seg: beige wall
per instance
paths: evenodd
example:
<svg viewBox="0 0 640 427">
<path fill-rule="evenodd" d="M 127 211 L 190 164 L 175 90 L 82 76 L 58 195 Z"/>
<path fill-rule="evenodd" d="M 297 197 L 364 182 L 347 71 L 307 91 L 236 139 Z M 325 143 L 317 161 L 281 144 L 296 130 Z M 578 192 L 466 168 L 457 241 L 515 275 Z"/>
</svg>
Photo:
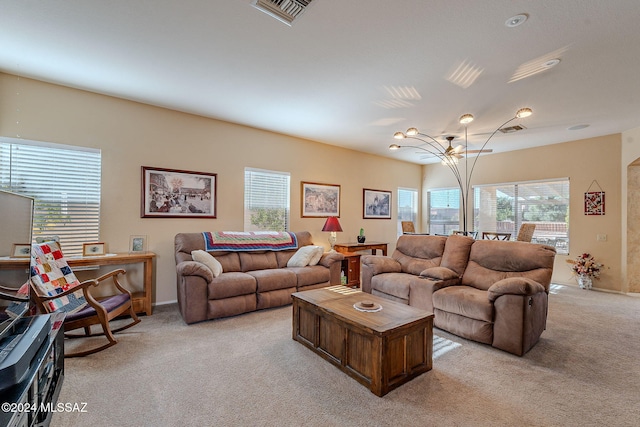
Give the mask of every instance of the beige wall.
<svg viewBox="0 0 640 427">
<path fill-rule="evenodd" d="M 101 237 L 111 252 L 128 251 L 129 235 L 148 234 L 148 248 L 157 254 L 154 302 L 161 303 L 176 300 L 175 267 L 173 252 L 173 239 L 176 233 L 224 230 L 243 230 L 243 200 L 244 168 L 249 167 L 291 172 L 291 231 L 307 230 L 312 233 L 315 243 L 328 247 L 328 233 L 320 232 L 325 219 L 300 218 L 300 181 L 308 181 L 341 185 L 341 223 L 344 233 L 338 233 L 338 241 L 353 241 L 362 226 L 369 240 L 395 243 L 397 226 L 395 211 L 392 220 L 362 220 L 362 188 L 393 191 L 393 202 L 395 207 L 398 187 L 420 188 L 422 167 L 416 165 L 260 130 L 46 83 L 0 73 L 0 136 L 98 148 L 102 150 L 103 179 L 102 184 Z M 141 166 L 147 166 L 217 173 L 217 219 L 174 219 L 140 218 Z"/>
<path fill-rule="evenodd" d="M 485 184 L 569 177 L 570 181 L 570 203 L 569 233 L 570 241 L 569 256 L 559 254 L 556 258 L 553 280 L 557 283 L 576 284 L 566 261 L 567 257 L 574 258 L 585 251 L 595 256 L 596 260 L 604 264 L 605 268 L 600 280 L 594 280 L 594 286 L 603 290 L 624 291 L 622 273 L 625 262 L 622 258 L 621 195 L 620 177 L 621 171 L 621 135 L 617 134 L 595 138 L 484 156 L 479 159 L 472 177 L 472 184 Z M 431 188 L 453 187 L 457 185 L 450 170 L 439 164 L 425 166 L 423 173 L 423 205 L 426 203 L 426 192 Z M 606 211 L 604 216 L 585 216 L 583 208 L 584 194 L 589 188 L 594 179 L 605 192 L 606 202 Z M 596 240 L 596 234 L 607 234 L 607 242 Z M 424 216 L 429 211 L 423 206 Z M 428 218 L 423 218 L 424 224 Z"/>
</svg>

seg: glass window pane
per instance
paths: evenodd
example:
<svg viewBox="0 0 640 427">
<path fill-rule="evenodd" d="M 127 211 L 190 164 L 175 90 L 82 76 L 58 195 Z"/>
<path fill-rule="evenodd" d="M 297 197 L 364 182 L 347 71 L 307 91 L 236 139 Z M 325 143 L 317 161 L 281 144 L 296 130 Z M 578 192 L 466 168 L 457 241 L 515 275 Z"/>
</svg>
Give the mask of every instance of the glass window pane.
<svg viewBox="0 0 640 427">
<path fill-rule="evenodd" d="M 289 227 L 290 205 L 290 177 L 288 173 L 246 168 L 245 172 L 244 213 L 244 231 L 287 231 Z"/>
<path fill-rule="evenodd" d="M 34 209 L 33 238 L 57 236 L 66 256 L 81 255 L 83 243 L 99 241 L 101 182 L 101 154 L 99 150 L 7 138 L 0 138 L 0 188 L 9 191 L 30 196 L 35 199 Z"/>
<path fill-rule="evenodd" d="M 452 231 L 460 229 L 460 189 L 440 189 L 438 190 L 431 190 L 428 192 L 429 222 L 429 234 L 437 234 L 450 235 Z"/>
<path fill-rule="evenodd" d="M 520 227 L 525 223 L 535 223 L 536 227 L 533 237 L 532 242 L 554 246 L 559 254 L 567 254 L 569 249 L 569 179 L 559 179 L 550 181 L 539 181 L 508 184 L 476 186 L 474 190 L 475 209 L 474 222 L 475 230 L 486 231 L 509 232 L 512 236 L 512 240 L 516 240 Z"/>
<path fill-rule="evenodd" d="M 418 207 L 418 191 L 414 189 L 398 188 L 398 214 L 397 231 L 398 235 L 402 235 L 402 230 L 401 221 L 412 221 L 417 227 Z"/>
</svg>

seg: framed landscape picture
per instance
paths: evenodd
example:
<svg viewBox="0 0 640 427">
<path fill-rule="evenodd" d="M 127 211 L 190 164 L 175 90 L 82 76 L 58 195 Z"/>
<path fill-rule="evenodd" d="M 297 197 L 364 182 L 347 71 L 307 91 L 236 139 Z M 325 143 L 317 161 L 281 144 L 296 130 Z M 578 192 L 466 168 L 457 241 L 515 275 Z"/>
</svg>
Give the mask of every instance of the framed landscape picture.
<svg viewBox="0 0 640 427">
<path fill-rule="evenodd" d="M 217 174 L 210 173 L 148 167 L 142 166 L 141 217 L 155 218 L 216 218 L 216 196 Z"/>
<path fill-rule="evenodd" d="M 391 199 L 392 193 L 390 191 L 367 189 L 363 189 L 363 219 L 391 219 Z"/>
<path fill-rule="evenodd" d="M 340 217 L 340 185 L 325 184 L 308 182 L 301 182 L 301 217 L 329 217 L 331 216 Z"/>
</svg>

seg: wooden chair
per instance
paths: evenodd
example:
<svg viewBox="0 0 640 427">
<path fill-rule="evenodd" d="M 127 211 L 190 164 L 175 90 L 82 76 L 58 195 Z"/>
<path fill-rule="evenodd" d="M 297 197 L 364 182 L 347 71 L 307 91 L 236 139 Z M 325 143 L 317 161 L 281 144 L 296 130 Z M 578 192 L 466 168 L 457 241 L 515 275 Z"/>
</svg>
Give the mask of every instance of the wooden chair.
<svg viewBox="0 0 640 427">
<path fill-rule="evenodd" d="M 523 223 L 520 228 L 516 239 L 517 241 L 530 242 L 532 241 L 533 235 L 535 231 L 536 225 L 537 224 L 529 223 Z"/>
<path fill-rule="evenodd" d="M 485 240 L 502 240 L 509 241 L 511 237 L 511 233 L 495 232 L 483 232 L 482 235 L 482 239 Z"/>
<path fill-rule="evenodd" d="M 476 231 L 469 231 L 465 232 L 461 230 L 454 230 L 450 233 L 453 235 L 463 235 L 472 237 L 473 239 L 477 239 L 478 232 Z"/>
<path fill-rule="evenodd" d="M 401 221 L 402 230 L 403 234 L 411 233 L 415 233 L 415 227 L 413 222 L 411 221 Z"/>
<path fill-rule="evenodd" d="M 58 310 L 66 313 L 64 324 L 65 338 L 78 338 L 104 335 L 109 342 L 101 346 L 64 355 L 66 357 L 73 357 L 84 356 L 103 350 L 118 343 L 113 334 L 126 329 L 140 322 L 133 308 L 131 293 L 119 283 L 118 276 L 126 271 L 122 269 L 114 270 L 95 279 L 79 282 L 63 255 L 58 242 L 46 242 L 39 244 L 33 244 L 31 254 L 31 296 L 42 313 L 50 313 Z M 120 293 L 97 301 L 90 292 L 89 288 L 105 282 L 108 278 Z M 112 329 L 109 322 L 117 317 L 129 315 L 132 321 L 116 329 Z M 102 329 L 101 333 L 92 334 L 91 325 L 100 325 Z M 84 329 L 84 335 L 73 334 L 67 332 L 80 328 Z"/>
</svg>

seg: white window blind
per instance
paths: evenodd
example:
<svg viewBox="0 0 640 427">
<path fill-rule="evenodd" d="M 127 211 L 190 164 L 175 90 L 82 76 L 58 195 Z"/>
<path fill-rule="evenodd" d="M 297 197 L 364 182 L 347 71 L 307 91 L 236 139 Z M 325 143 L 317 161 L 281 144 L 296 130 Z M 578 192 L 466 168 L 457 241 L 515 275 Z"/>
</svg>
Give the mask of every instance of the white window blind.
<svg viewBox="0 0 640 427">
<path fill-rule="evenodd" d="M 460 229 L 460 189 L 449 188 L 451 189 L 433 189 L 428 192 L 429 226 L 429 234 L 435 234 L 450 235 L 452 231 Z"/>
<path fill-rule="evenodd" d="M 519 229 L 523 223 L 535 223 L 536 227 L 532 242 L 555 246 L 558 253 L 564 254 L 568 253 L 569 245 L 569 178 L 560 178 L 547 181 L 534 181 L 478 186 L 474 186 L 474 229 L 480 232 L 487 231 L 512 233 L 512 241 L 516 239 Z"/>
<path fill-rule="evenodd" d="M 244 220 L 244 231 L 289 231 L 290 205 L 290 174 L 285 172 L 270 171 L 250 168 L 245 168 Z"/>
<path fill-rule="evenodd" d="M 101 154 L 100 150 L 7 138 L 0 138 L 0 187 L 5 190 L 33 197 L 35 201 L 34 208 L 33 238 L 41 237 L 58 236 L 65 255 L 81 255 L 83 243 L 99 241 L 101 173 Z"/>
<path fill-rule="evenodd" d="M 417 228 L 418 204 L 418 192 L 416 189 L 398 188 L 398 211 L 397 234 L 402 235 L 402 228 L 401 221 L 412 221 Z"/>
</svg>

